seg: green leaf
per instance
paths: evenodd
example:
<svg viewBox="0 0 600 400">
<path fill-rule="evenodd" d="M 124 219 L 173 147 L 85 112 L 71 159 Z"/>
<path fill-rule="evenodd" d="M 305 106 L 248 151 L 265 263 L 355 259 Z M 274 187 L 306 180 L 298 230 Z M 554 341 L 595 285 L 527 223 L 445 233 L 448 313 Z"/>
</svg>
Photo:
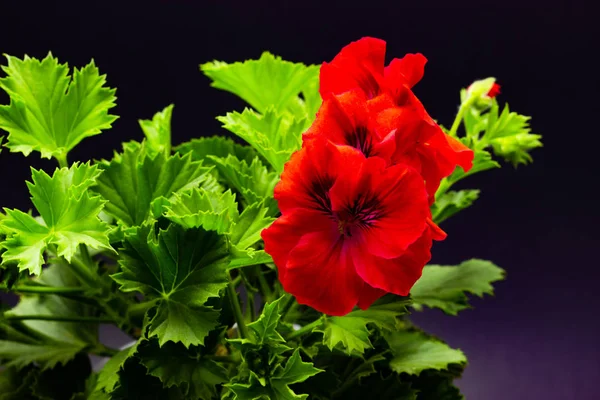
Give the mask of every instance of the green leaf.
<svg viewBox="0 0 600 400">
<path fill-rule="evenodd" d="M 529 121 L 530 117 L 521 115 L 510 111 L 507 103 L 501 113 L 498 117 L 498 105 L 494 100 L 494 105 L 490 111 L 487 119 L 488 123 L 484 138 L 488 140 L 495 154 L 502 157 L 515 166 L 519 164 L 526 164 L 532 161 L 532 159 L 528 152 L 533 149 L 542 146 L 541 140 L 541 135 L 531 134 L 531 129 L 529 125 Z"/>
<path fill-rule="evenodd" d="M 300 356 L 299 349 L 296 349 L 283 368 L 279 364 L 274 370 L 266 386 L 255 373 L 251 372 L 250 375 L 249 383 L 237 383 L 226 385 L 235 395 L 234 399 L 247 400 L 259 399 L 282 400 L 299 400 L 308 398 L 308 394 L 297 395 L 288 385 L 303 382 L 309 378 L 323 371 L 317 368 L 311 363 L 303 362 Z"/>
<path fill-rule="evenodd" d="M 145 339 L 139 339 L 134 345 L 120 351 L 108 360 L 99 373 L 95 388 L 95 391 L 108 393 L 112 392 L 119 383 L 120 374 L 119 374 L 124 367 L 127 360 L 134 356 L 137 352 L 138 346 Z"/>
<path fill-rule="evenodd" d="M 34 362 L 44 369 L 51 368 L 59 364 L 65 364 L 74 358 L 76 354 L 86 349 L 95 347 L 98 343 L 98 325 L 91 323 L 58 322 L 39 320 L 25 320 L 17 323 L 12 329 L 10 325 L 0 323 L 0 330 L 7 333 L 6 340 L 0 340 L 0 359 L 10 360 L 7 365 L 22 367 Z M 63 317 L 71 317 L 94 316 L 97 311 L 94 307 L 56 295 L 34 295 L 30 296 L 22 296 L 18 305 L 5 315 L 45 315 Z M 52 265 L 44 271 L 44 275 L 34 281 L 39 284 L 58 287 L 79 287 L 79 282 L 70 270 L 62 265 Z"/>
<path fill-rule="evenodd" d="M 459 350 L 450 348 L 448 345 L 419 331 L 397 331 L 386 334 L 385 337 L 389 345 L 394 356 L 390 363 L 390 368 L 397 373 L 406 373 L 412 375 L 418 375 L 422 372 L 428 370 L 447 370 L 452 364 L 464 365 L 467 361 L 465 355 Z"/>
<path fill-rule="evenodd" d="M 27 56 L 23 59 L 7 56 L 8 65 L 2 67 L 7 76 L 0 80 L 0 86 L 11 98 L 10 106 L 0 106 L 0 127 L 9 133 L 7 146 L 13 152 L 21 152 L 27 156 L 33 151 L 39 151 L 44 158 L 56 157 L 61 159 L 82 140 L 87 137 L 99 134 L 103 130 L 110 128 L 117 116 L 108 114 L 108 110 L 115 106 L 115 90 L 105 87 L 106 80 L 104 75 L 100 75 L 93 61 L 83 68 L 74 70 L 73 77 L 69 76 L 69 67 L 65 64 L 59 64 L 58 60 L 50 54 L 41 61 Z"/>
<path fill-rule="evenodd" d="M 367 310 L 355 310 L 344 316 L 338 317 L 328 317 L 325 324 L 323 343 L 331 350 L 338 348 L 349 355 L 362 355 L 366 349 L 373 347 L 369 338 L 370 333 L 367 325 L 371 324 L 385 330 L 396 330 L 397 317 L 406 313 L 409 302 L 408 298 L 402 298 L 395 296 L 387 296 L 378 301 Z"/>
<path fill-rule="evenodd" d="M 235 201 L 235 196 L 229 190 L 219 195 L 209 192 L 202 188 L 196 188 L 180 195 L 178 193 L 170 204 L 165 206 L 165 217 L 187 229 L 201 227 L 207 230 L 213 230 L 221 234 L 230 233 L 234 224 L 238 217 L 237 204 Z"/>
<path fill-rule="evenodd" d="M 28 270 L 33 274 L 39 275 L 44 262 L 43 253 L 49 245 L 56 245 L 58 255 L 70 261 L 77 250 L 78 244 L 84 244 L 94 249 L 111 249 L 108 239 L 109 226 L 97 217 L 105 204 L 99 196 L 94 196 L 87 190 L 96 180 L 100 172 L 96 166 L 75 163 L 71 168 L 57 169 L 51 177 L 43 171 L 32 169 L 33 183 L 28 183 L 33 202 L 43 221 L 38 221 L 30 215 L 17 210 L 4 209 L 8 216 L 0 222 L 3 231 L 8 232 L 8 239 L 2 244 L 6 249 L 2 256 L 4 263 L 17 262 L 21 271 Z"/>
<path fill-rule="evenodd" d="M 248 206 L 252 205 L 255 203 L 264 202 L 264 206 L 268 209 L 268 215 L 274 215 L 278 212 L 277 205 L 273 198 L 273 192 L 275 186 L 279 180 L 279 176 L 274 172 L 268 170 L 256 156 L 249 164 L 245 161 L 230 155 L 224 158 L 220 158 L 209 156 L 216 168 L 219 175 L 226 184 L 240 193 Z"/>
<path fill-rule="evenodd" d="M 474 155 L 473 166 L 468 172 L 464 172 L 463 168 L 456 168 L 452 175 L 447 178 L 450 182 L 450 183 L 454 183 L 467 177 L 479 172 L 485 171 L 494 168 L 499 168 L 500 166 L 497 162 L 493 160 L 490 153 L 484 150 L 475 150 Z"/>
<path fill-rule="evenodd" d="M 174 150 L 183 155 L 190 152 L 194 161 L 201 161 L 207 165 L 213 165 L 212 158 L 207 156 L 213 156 L 219 158 L 226 158 L 230 154 L 241 161 L 245 161 L 247 164 L 251 164 L 254 159 L 259 154 L 250 146 L 237 144 L 232 139 L 221 136 L 212 136 L 199 138 L 183 143 L 176 147 Z"/>
<path fill-rule="evenodd" d="M 232 112 L 216 119 L 223 123 L 224 128 L 235 134 L 253 146 L 260 155 L 265 158 L 279 175 L 283 170 L 283 166 L 290 158 L 292 153 L 301 148 L 302 134 L 306 127 L 307 123 L 306 119 L 297 119 L 289 114 L 278 113 L 275 108 L 270 107 L 261 114 L 247 108 L 242 113 Z"/>
<path fill-rule="evenodd" d="M 268 209 L 263 207 L 263 203 L 254 203 L 243 211 L 237 220 L 231 234 L 231 242 L 239 249 L 246 249 L 261 240 L 261 232 L 272 224 L 275 218 L 267 217 Z"/>
<path fill-rule="evenodd" d="M 160 300 L 156 314 L 150 322 L 148 337 L 157 336 L 161 346 L 170 341 L 183 343 L 187 348 L 191 345 L 201 345 L 205 337 L 218 323 L 219 312 L 205 305 L 209 298 L 219 296 L 219 292 L 228 284 L 226 270 L 228 263 L 228 251 L 226 238 L 216 233 L 198 228 L 185 230 L 183 227 L 171 224 L 167 230 L 161 230 L 156 235 L 154 226 L 147 224 L 125 234 L 124 249 L 120 252 L 122 272 L 112 275 L 113 279 L 119 284 L 124 292 L 140 291 L 150 299 L 155 298 Z"/>
<path fill-rule="evenodd" d="M 211 86 L 233 93 L 247 102 L 259 112 L 264 112 L 271 106 L 276 106 L 278 110 L 283 110 L 293 105 L 299 101 L 298 94 L 306 90 L 318 78 L 319 66 L 305 66 L 304 64 L 288 62 L 265 51 L 258 60 L 251 60 L 229 64 L 218 61 L 209 62 L 200 66 L 201 71 L 213 81 Z M 309 102 L 315 100 L 311 97 Z"/>
<path fill-rule="evenodd" d="M 429 265 L 424 268 L 422 276 L 413 287 L 411 291 L 412 305 L 415 309 L 420 310 L 424 307 L 438 308 L 450 315 L 455 315 L 459 312 L 470 307 L 468 300 L 467 293 L 481 297 L 485 294 L 493 295 L 493 289 L 491 283 L 504 279 L 504 271 L 491 262 L 477 259 L 473 259 L 464 262 L 457 266 L 445 266 Z"/>
<path fill-rule="evenodd" d="M 171 155 L 171 120 L 173 108 L 172 104 L 161 111 L 155 114 L 152 120 L 139 120 L 139 123 L 146 137 L 147 144 L 151 155 L 158 153 L 163 153 L 167 157 Z"/>
<path fill-rule="evenodd" d="M 218 397 L 216 386 L 229 381 L 228 371 L 224 367 L 209 359 L 192 357 L 189 350 L 180 344 L 168 343 L 161 348 L 151 343 L 140 349 L 140 361 L 148 370 L 148 374 L 159 378 L 165 388 L 178 387 L 184 394 L 186 399 L 194 400 L 199 399 L 210 399 Z"/>
<path fill-rule="evenodd" d="M 235 269 L 244 267 L 249 266 L 265 264 L 274 262 L 273 261 L 272 257 L 267 253 L 262 250 L 254 250 L 253 248 L 249 248 L 245 250 L 238 250 L 234 245 L 231 249 L 231 256 L 229 264 L 227 269 Z"/>
<path fill-rule="evenodd" d="M 285 339 L 280 335 L 277 329 L 281 317 L 280 308 L 280 303 L 284 296 L 283 296 L 276 300 L 266 304 L 259 318 L 255 321 L 247 325 L 252 331 L 254 335 L 254 343 L 258 344 L 279 343 L 284 343 Z"/>
<path fill-rule="evenodd" d="M 160 201 L 161 196 L 170 201 L 174 200 L 176 194 L 198 187 L 202 187 L 210 191 L 221 191 L 215 179 L 210 173 L 211 167 L 204 167 L 201 162 L 192 161 L 190 154 L 183 156 L 176 154 L 167 158 L 162 152 L 152 157 L 147 154 L 139 143 L 132 142 L 124 145 L 124 152 L 115 155 L 112 161 L 102 163 L 101 167 L 104 171 L 93 189 L 108 201 L 104 210 L 126 226 L 137 226 L 149 219 L 153 201 Z"/>
<path fill-rule="evenodd" d="M 479 196 L 480 190 L 469 189 L 468 190 L 450 191 L 445 193 L 437 199 L 432 207 L 432 218 L 435 223 L 439 224 L 462 210 L 471 206 L 473 203 Z"/>
</svg>

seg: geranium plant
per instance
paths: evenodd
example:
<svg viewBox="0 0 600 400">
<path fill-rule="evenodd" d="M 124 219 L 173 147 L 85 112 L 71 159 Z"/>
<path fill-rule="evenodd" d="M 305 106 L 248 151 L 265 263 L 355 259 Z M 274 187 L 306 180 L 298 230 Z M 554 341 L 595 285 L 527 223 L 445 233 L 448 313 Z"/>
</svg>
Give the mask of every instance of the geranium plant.
<svg viewBox="0 0 600 400">
<path fill-rule="evenodd" d="M 170 124 L 173 106 L 169 106 L 149 120 L 141 120 L 140 140 L 124 143 L 110 160 L 72 162 L 68 154 L 80 141 L 109 129 L 117 117 L 110 112 L 117 98 L 93 62 L 72 72 L 51 55 L 41 60 L 8 56 L 0 86 L 9 95 L 11 104 L 0 106 L 0 128 L 8 134 L 3 146 L 11 151 L 56 160 L 58 168 L 48 163 L 46 171 L 33 169 L 31 180 L 24 184 L 31 195 L 33 210 L 6 209 L 0 214 L 1 290 L 20 295 L 18 306 L 4 307 L 0 319 L 0 399 L 462 399 L 454 383 L 467 363 L 466 355 L 411 324 L 410 313 L 429 307 L 454 315 L 469 307 L 468 295 L 492 294 L 492 283 L 503 278 L 503 270 L 488 261 L 472 259 L 455 266 L 430 265 L 432 243 L 447 237 L 439 224 L 471 205 L 480 196 L 477 189 L 452 190 L 455 184 L 471 175 L 499 167 L 495 157 L 516 165 L 531 161 L 528 151 L 541 145 L 539 135 L 531 134 L 527 118 L 498 105 L 499 88 L 493 78 L 476 81 L 461 92 L 457 117 L 447 130 L 430 117 L 412 89 L 422 78 L 426 60 L 421 54 L 409 54 L 385 64 L 385 41 L 367 37 L 346 46 L 331 62 L 318 66 L 287 62 L 266 52 L 258 59 L 235 63 L 209 62 L 199 67 L 215 87 L 241 97 L 250 107 L 218 117 L 224 128 L 241 139 L 240 143 L 222 136 L 203 137 L 173 146 Z M 133 342 L 117 350 L 99 342 L 99 324 L 116 324 Z M 93 369 L 89 355 L 103 358 Z"/>
</svg>

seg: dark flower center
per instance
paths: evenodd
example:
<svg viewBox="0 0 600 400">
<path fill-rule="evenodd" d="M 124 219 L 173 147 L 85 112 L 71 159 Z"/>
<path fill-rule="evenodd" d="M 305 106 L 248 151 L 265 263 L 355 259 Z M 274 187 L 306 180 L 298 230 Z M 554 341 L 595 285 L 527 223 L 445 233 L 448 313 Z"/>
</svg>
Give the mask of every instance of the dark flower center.
<svg viewBox="0 0 600 400">
<path fill-rule="evenodd" d="M 348 144 L 349 145 L 359 150 L 367 157 L 371 155 L 373 148 L 373 144 L 367 128 L 362 126 L 357 126 L 354 131 L 346 133 L 345 138 Z"/>
<path fill-rule="evenodd" d="M 352 237 L 354 229 L 367 229 L 371 227 L 383 216 L 384 212 L 381 202 L 375 195 L 365 194 L 360 194 L 356 199 L 345 207 L 335 216 L 337 220 L 339 233 L 346 237 Z"/>
<path fill-rule="evenodd" d="M 317 178 L 311 182 L 311 186 L 308 191 L 309 195 L 313 200 L 315 204 L 315 209 L 329 215 L 332 213 L 331 206 L 331 202 L 329 196 L 329 191 L 334 183 L 334 178 L 329 176 L 317 176 Z"/>
</svg>

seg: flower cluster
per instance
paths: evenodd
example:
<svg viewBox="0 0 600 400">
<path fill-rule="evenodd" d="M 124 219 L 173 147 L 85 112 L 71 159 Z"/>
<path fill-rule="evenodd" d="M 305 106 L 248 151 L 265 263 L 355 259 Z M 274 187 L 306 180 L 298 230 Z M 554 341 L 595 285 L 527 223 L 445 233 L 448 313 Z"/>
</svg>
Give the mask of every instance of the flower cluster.
<svg viewBox="0 0 600 400">
<path fill-rule="evenodd" d="M 302 149 L 295 153 L 287 164 L 274 193 L 282 215 L 262 234 L 266 251 L 272 256 L 284 289 L 295 296 L 297 301 L 330 315 L 346 315 L 356 306 L 366 309 L 378 298 L 387 293 L 405 296 L 420 277 L 424 266 L 431 258 L 430 250 L 433 240 L 443 240 L 446 235 L 431 219 L 430 208 L 441 180 L 452 173 L 457 165 L 468 171 L 472 164 L 473 152 L 455 139 L 445 134 L 429 115 L 412 91 L 412 87 L 422 78 L 426 59 L 422 54 L 409 54 L 385 66 L 385 41 L 367 37 L 346 46 L 330 63 L 323 63 L 320 72 L 320 91 L 323 103 L 312 126 L 304 133 Z"/>
</svg>

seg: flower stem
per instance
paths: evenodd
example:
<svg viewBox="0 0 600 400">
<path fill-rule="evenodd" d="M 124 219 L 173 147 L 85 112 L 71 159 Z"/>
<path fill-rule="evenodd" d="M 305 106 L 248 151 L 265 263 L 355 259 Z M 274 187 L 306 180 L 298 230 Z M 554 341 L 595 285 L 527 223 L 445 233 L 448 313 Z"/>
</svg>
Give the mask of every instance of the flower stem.
<svg viewBox="0 0 600 400">
<path fill-rule="evenodd" d="M 322 317 L 304 326 L 298 330 L 295 331 L 288 335 L 286 339 L 289 340 L 306 334 L 310 333 L 316 328 L 323 324 L 323 319 Z"/>
<path fill-rule="evenodd" d="M 296 302 L 295 297 L 292 295 L 288 294 L 289 297 L 286 300 L 281 309 L 281 320 L 284 321 L 286 316 L 290 310 Z"/>
<path fill-rule="evenodd" d="M 256 268 L 257 276 L 262 293 L 265 300 L 265 303 L 272 300 L 272 296 L 273 294 L 271 289 L 269 285 L 264 276 L 264 272 L 259 266 Z"/>
<path fill-rule="evenodd" d="M 98 344 L 98 345 L 87 351 L 90 353 L 100 357 L 111 357 L 115 355 L 119 352 L 119 350 L 108 347 L 101 343 Z"/>
<path fill-rule="evenodd" d="M 68 165 L 67 156 L 65 153 L 61 153 L 55 156 L 58 162 L 60 168 L 68 168 Z"/>
<path fill-rule="evenodd" d="M 5 285 L 0 284 L 0 290 L 9 291 L 19 293 L 30 293 L 55 295 L 70 294 L 83 294 L 85 291 L 85 289 L 80 287 L 55 287 L 43 285 L 26 285 L 14 286 L 11 288 L 9 288 Z"/>
<path fill-rule="evenodd" d="M 22 320 L 40 320 L 56 322 L 70 322 L 93 323 L 114 323 L 113 319 L 105 317 L 88 317 L 70 316 L 48 315 L 6 315 L 6 314 L 2 317 L 7 320 L 19 321 Z"/>
<path fill-rule="evenodd" d="M 98 283 L 97 275 L 92 272 L 89 265 L 88 265 L 74 256 L 72 257 L 70 262 L 63 258 L 61 258 L 64 263 L 70 266 L 72 270 L 81 281 L 90 287 L 98 287 L 99 281 Z"/>
<path fill-rule="evenodd" d="M 240 362 L 241 361 L 231 356 L 226 356 L 208 355 L 204 355 L 203 358 L 209 359 L 218 362 L 226 363 L 239 364 Z"/>
<path fill-rule="evenodd" d="M 458 129 L 462 121 L 464 113 L 468 105 L 468 102 L 462 102 L 460 106 L 454 121 L 448 133 L 448 135 L 453 137 L 456 138 Z"/>
<path fill-rule="evenodd" d="M 231 305 L 235 320 L 236 320 L 241 338 L 246 338 L 249 336 L 248 329 L 246 325 L 245 320 L 241 308 L 236 288 L 232 281 L 228 285 L 228 292 Z"/>
</svg>

